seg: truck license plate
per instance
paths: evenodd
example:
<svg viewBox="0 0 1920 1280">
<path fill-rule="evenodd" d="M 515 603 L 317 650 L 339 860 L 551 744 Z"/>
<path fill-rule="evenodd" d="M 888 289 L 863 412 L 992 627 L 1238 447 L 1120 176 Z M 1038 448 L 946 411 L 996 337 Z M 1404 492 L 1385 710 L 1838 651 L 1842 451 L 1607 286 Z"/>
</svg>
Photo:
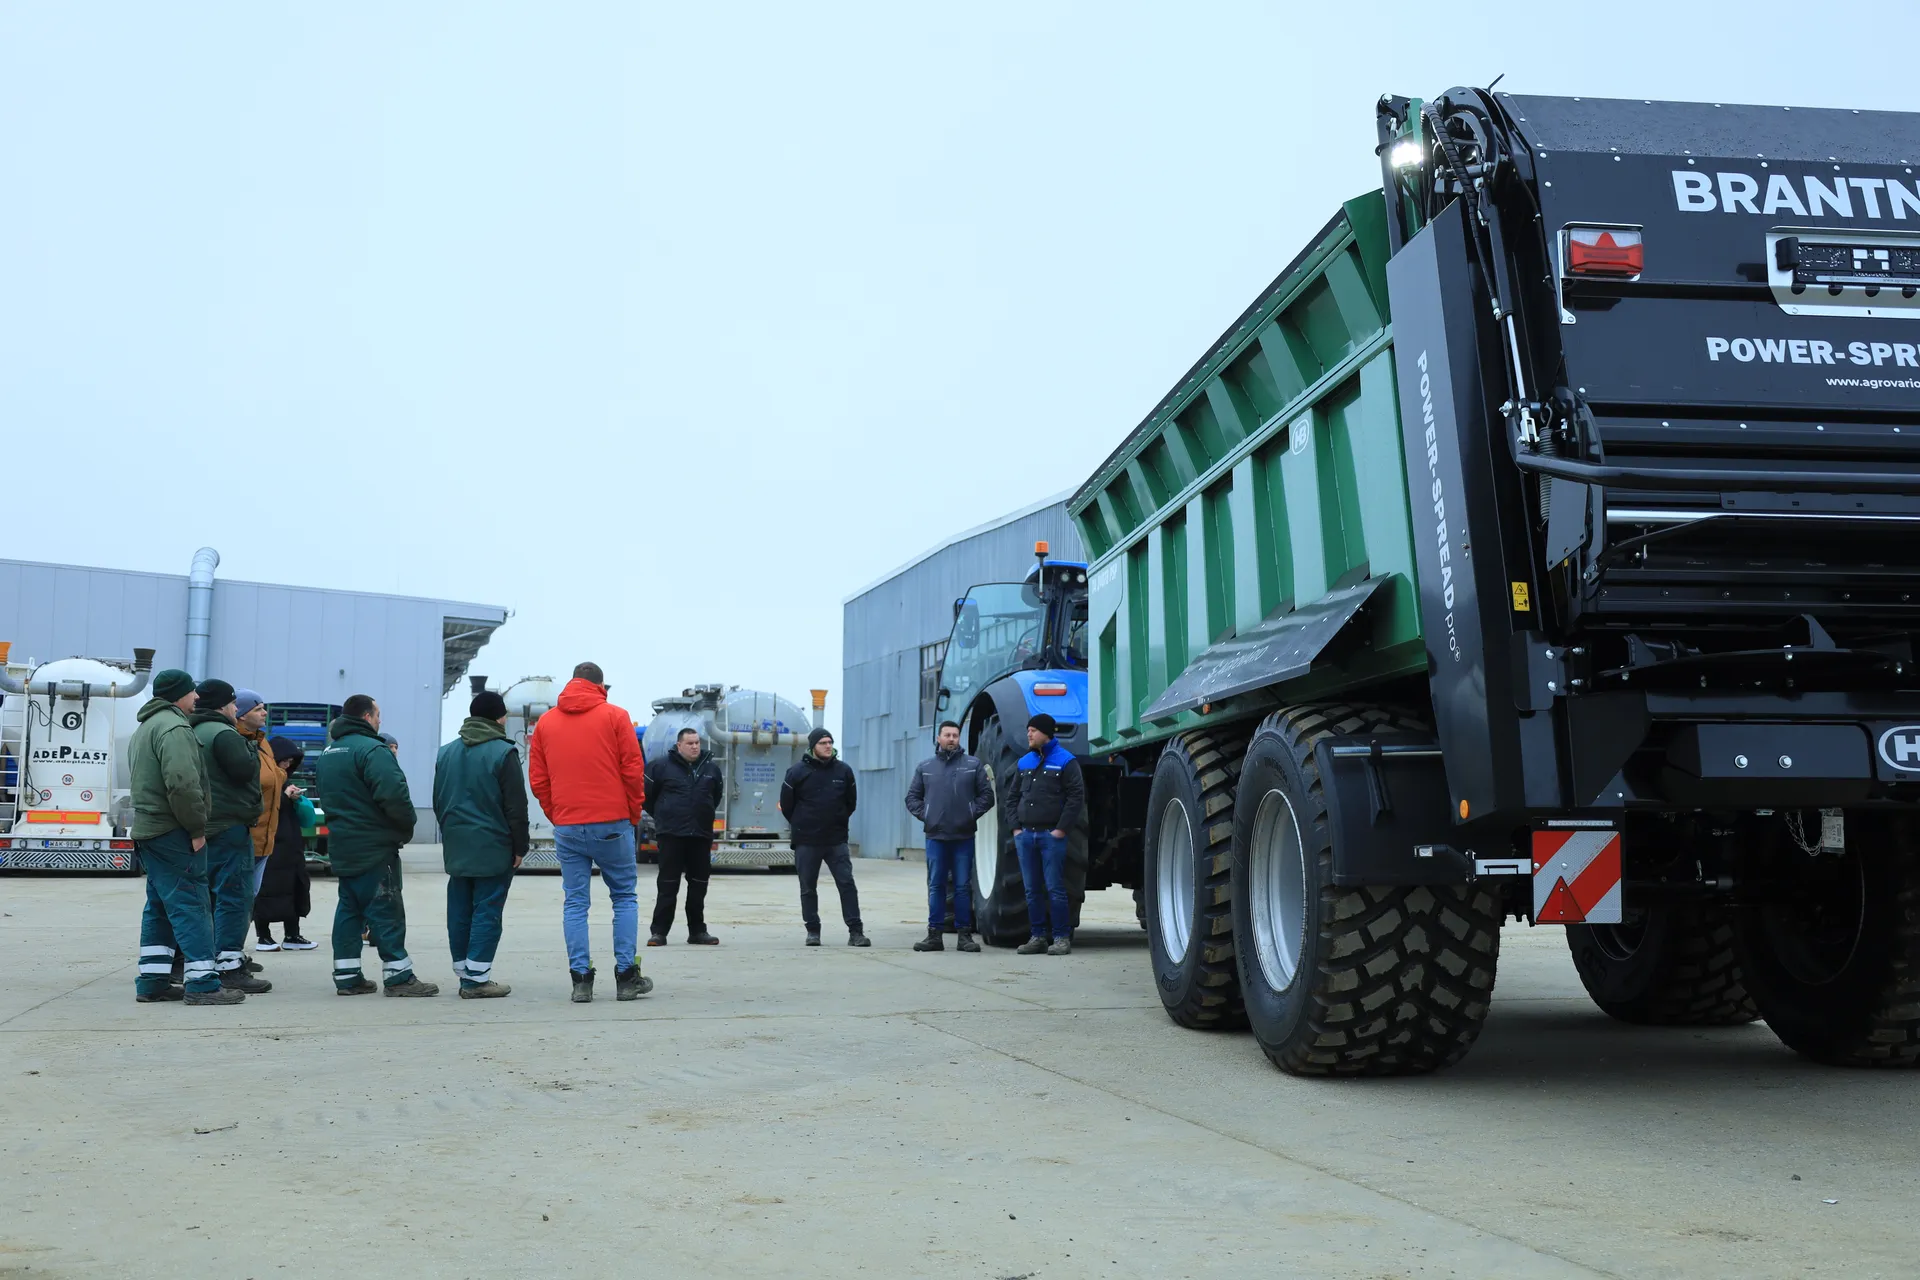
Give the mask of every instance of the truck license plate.
<svg viewBox="0 0 1920 1280">
<path fill-rule="evenodd" d="M 39 842 L 41 848 L 48 850 L 81 850 L 84 846 L 84 841 L 77 840 L 45 839 Z"/>
<path fill-rule="evenodd" d="M 772 846 L 771 842 L 743 842 L 739 847 L 744 851 L 770 850 Z"/>
</svg>

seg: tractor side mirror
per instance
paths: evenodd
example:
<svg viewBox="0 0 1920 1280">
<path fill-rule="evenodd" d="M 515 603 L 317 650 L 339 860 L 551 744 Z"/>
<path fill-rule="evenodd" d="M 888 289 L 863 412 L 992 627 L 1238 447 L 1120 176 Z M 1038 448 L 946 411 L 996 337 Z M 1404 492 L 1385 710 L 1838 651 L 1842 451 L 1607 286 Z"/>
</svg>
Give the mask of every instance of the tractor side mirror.
<svg viewBox="0 0 1920 1280">
<path fill-rule="evenodd" d="M 945 688 L 938 689 L 936 701 L 936 709 L 944 712 L 948 707 L 951 700 L 951 691 Z"/>
<path fill-rule="evenodd" d="M 979 643 L 980 620 L 978 608 L 969 601 L 962 601 L 956 616 L 953 642 L 964 650 L 976 648 Z"/>
</svg>

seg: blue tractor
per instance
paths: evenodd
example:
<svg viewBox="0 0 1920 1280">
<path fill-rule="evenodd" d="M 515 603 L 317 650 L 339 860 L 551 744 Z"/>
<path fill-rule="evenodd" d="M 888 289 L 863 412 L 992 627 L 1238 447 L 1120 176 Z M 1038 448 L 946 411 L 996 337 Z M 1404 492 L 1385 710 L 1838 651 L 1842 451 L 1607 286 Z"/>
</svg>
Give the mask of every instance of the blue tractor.
<svg viewBox="0 0 1920 1280">
<path fill-rule="evenodd" d="M 1017 945 L 1029 936 L 1028 916 L 1010 817 L 997 802 L 1009 795 L 1018 759 L 1027 752 L 1026 726 L 1030 716 L 1043 711 L 1056 719 L 1060 745 L 1080 757 L 1087 790 L 1087 812 L 1069 834 L 1068 879 L 1076 923 L 1085 891 L 1118 883 L 1135 888 L 1140 860 L 1139 830 L 1144 826 L 1145 788 L 1141 786 L 1138 806 L 1123 805 L 1125 768 L 1086 756 L 1088 575 L 1086 563 L 1050 559 L 1046 542 L 1036 543 L 1036 562 L 1023 581 L 975 585 L 954 606 L 954 621 L 940 669 L 937 702 L 941 717 L 961 724 L 963 743 L 987 765 L 995 790 L 997 806 L 982 822 L 976 838 L 973 898 L 975 924 L 983 939 L 993 945 Z M 1116 833 L 1090 849 L 1089 830 Z M 1141 812 L 1129 823 L 1119 809 L 1135 807 Z"/>
</svg>

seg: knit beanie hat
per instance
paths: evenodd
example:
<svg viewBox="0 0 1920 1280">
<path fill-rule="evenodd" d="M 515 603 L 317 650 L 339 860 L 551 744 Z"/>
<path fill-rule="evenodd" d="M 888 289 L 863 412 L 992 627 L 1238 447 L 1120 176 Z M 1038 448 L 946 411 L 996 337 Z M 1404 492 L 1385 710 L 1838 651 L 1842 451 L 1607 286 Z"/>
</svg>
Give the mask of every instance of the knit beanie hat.
<svg viewBox="0 0 1920 1280">
<path fill-rule="evenodd" d="M 235 712 L 237 716 L 244 716 L 254 709 L 264 704 L 265 700 L 263 696 L 250 689 L 241 688 L 235 692 Z"/>
<path fill-rule="evenodd" d="M 155 696 L 169 702 L 176 702 L 195 689 L 195 682 L 188 672 L 178 669 L 166 669 L 157 673 L 152 679 L 150 686 Z"/>
<path fill-rule="evenodd" d="M 833 741 L 833 735 L 825 727 L 816 727 L 809 734 L 807 740 L 810 751 L 816 747 L 821 740 Z"/>
<path fill-rule="evenodd" d="M 496 722 L 507 715 L 507 707 L 501 694 L 494 691 L 482 691 L 474 696 L 470 702 L 469 715 Z"/>
<path fill-rule="evenodd" d="M 1031 717 L 1027 727 L 1039 730 L 1049 738 L 1057 736 L 1057 721 L 1049 714 L 1042 712 Z"/>
<path fill-rule="evenodd" d="M 199 697 L 199 710 L 220 710 L 236 700 L 236 690 L 231 684 L 223 680 L 211 677 L 199 683 L 197 690 Z"/>
</svg>

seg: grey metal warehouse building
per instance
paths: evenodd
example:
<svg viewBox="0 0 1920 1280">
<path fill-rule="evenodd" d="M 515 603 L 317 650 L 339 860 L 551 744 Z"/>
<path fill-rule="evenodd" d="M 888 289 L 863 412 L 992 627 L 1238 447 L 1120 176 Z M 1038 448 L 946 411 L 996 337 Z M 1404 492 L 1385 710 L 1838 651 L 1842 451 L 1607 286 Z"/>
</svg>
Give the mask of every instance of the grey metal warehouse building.
<svg viewBox="0 0 1920 1280">
<path fill-rule="evenodd" d="M 1054 558 L 1081 559 L 1083 546 L 1066 512 L 1064 493 L 962 533 L 919 556 L 843 601 L 843 654 L 842 755 L 858 772 L 859 804 L 849 833 L 861 856 L 891 858 L 924 850 L 922 830 L 903 809 L 905 791 L 914 765 L 932 752 L 937 672 L 953 621 L 953 603 L 975 584 L 1020 580 L 1032 563 L 1034 542 L 1047 540 Z"/>
<path fill-rule="evenodd" d="M 460 680 L 476 652 L 509 615 L 503 607 L 400 596 L 226 580 L 212 577 L 204 672 L 259 691 L 271 703 L 341 703 L 353 692 L 372 693 L 381 703 L 382 727 L 400 741 L 400 758 L 421 816 L 419 839 L 432 838 L 431 788 L 434 756 L 439 742 L 443 698 Z M 130 656 L 135 647 L 154 648 L 156 668 L 194 666 L 188 659 L 190 576 L 0 560 L 0 640 L 12 641 L 12 660 Z"/>
</svg>

